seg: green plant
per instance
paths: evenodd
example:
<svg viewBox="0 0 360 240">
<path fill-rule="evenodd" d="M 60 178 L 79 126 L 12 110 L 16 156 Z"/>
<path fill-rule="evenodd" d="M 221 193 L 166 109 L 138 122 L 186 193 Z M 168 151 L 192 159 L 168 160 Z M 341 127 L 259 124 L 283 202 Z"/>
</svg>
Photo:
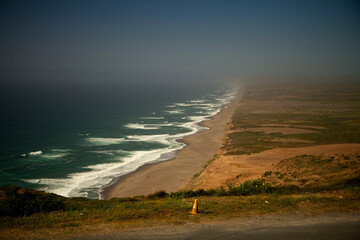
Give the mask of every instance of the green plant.
<svg viewBox="0 0 360 240">
<path fill-rule="evenodd" d="M 64 210 L 65 207 L 64 202 L 65 198 L 58 196 L 54 194 L 50 194 L 29 190 L 25 190 L 18 187 L 12 186 L 5 186 L 1 188 L 3 193 L 4 197 L 0 202 L 0 215 L 20 216 L 29 215 L 40 212 L 49 212 L 61 210 Z"/>
<path fill-rule="evenodd" d="M 272 171 L 268 171 L 266 172 L 265 172 L 263 176 L 266 177 L 271 176 L 272 175 Z"/>
</svg>

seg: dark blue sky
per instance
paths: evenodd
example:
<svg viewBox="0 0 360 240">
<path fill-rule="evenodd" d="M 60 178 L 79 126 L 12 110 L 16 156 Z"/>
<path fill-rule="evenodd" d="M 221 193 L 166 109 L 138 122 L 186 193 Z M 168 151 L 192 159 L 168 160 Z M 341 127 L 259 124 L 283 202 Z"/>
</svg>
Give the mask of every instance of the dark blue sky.
<svg viewBox="0 0 360 240">
<path fill-rule="evenodd" d="M 256 74 L 360 74 L 360 8 L 356 1 L 200 1 L 103 1 L 31 1 L 1 0 L 0 5 L 0 68 L 0 72 L 33 71 L 63 71 L 111 73 L 187 73 L 229 75 Z"/>
</svg>

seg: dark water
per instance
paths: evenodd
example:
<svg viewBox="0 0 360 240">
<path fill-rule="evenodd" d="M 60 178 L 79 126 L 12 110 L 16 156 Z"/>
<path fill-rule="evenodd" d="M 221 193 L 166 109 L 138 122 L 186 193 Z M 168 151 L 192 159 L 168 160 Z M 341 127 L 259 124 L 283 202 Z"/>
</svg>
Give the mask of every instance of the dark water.
<svg viewBox="0 0 360 240">
<path fill-rule="evenodd" d="M 13 83 L 3 82 L 1 87 L 0 164 L 0 185 L 9 184 L 40 189 L 66 196 L 83 196 L 93 198 L 98 198 L 99 189 L 110 182 L 114 178 L 134 170 L 145 163 L 168 159 L 185 144 L 175 141 L 202 129 L 198 123 L 215 114 L 228 102 L 237 90 L 232 86 L 225 86 L 221 82 L 213 81 L 204 83 L 203 81 L 151 81 L 99 80 L 97 81 L 70 81 L 49 83 L 42 81 L 20 81 Z"/>
</svg>

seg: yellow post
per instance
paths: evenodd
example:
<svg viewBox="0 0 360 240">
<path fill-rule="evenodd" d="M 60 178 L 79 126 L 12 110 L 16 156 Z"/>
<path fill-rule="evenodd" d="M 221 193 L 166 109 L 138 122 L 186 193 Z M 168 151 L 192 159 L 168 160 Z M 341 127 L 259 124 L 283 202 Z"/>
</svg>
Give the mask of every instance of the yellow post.
<svg viewBox="0 0 360 240">
<path fill-rule="evenodd" d="M 198 214 L 198 199 L 195 199 L 194 204 L 192 209 L 191 214 Z"/>
</svg>

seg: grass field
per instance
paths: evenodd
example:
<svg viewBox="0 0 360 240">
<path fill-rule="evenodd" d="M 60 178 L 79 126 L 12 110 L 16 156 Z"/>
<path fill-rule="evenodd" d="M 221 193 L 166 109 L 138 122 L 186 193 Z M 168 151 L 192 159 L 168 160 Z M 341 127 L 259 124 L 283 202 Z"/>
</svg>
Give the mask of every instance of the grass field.
<svg viewBox="0 0 360 240">
<path fill-rule="evenodd" d="M 314 86 L 312 89 L 311 84 L 304 86 L 277 86 L 265 88 L 263 87 L 253 87 L 246 91 L 243 99 L 233 116 L 231 129 L 233 132 L 228 133 L 228 141 L 224 144 L 223 149 L 229 154 L 249 154 L 279 147 L 296 147 L 311 146 L 323 144 L 344 143 L 360 143 L 360 84 L 330 84 L 326 86 Z M 313 133 L 285 134 L 279 132 L 271 133 L 248 131 L 236 132 L 237 129 L 258 128 L 264 127 L 265 124 L 267 127 L 274 126 L 281 128 L 293 128 L 309 130 L 313 130 Z M 290 139 L 305 140 L 295 142 Z M 275 141 L 280 138 L 284 141 Z"/>
</svg>

